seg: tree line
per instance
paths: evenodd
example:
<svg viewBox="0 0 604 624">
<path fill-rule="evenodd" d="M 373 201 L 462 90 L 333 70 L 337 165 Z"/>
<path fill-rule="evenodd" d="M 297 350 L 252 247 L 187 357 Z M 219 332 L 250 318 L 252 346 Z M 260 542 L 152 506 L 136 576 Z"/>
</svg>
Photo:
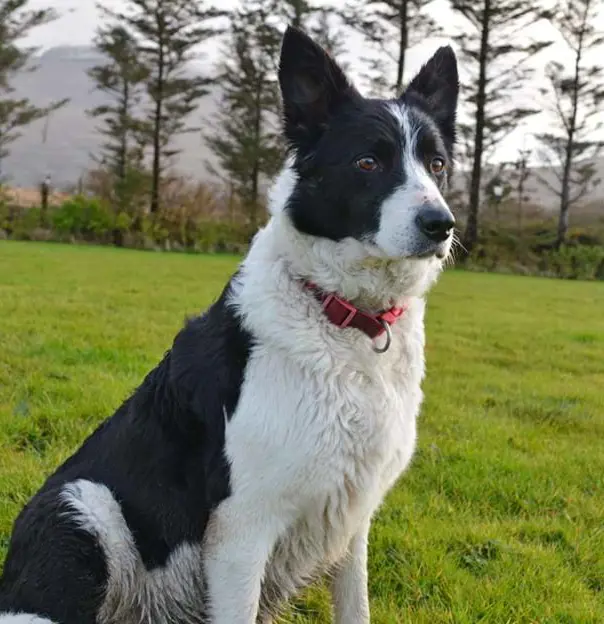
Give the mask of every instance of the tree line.
<svg viewBox="0 0 604 624">
<path fill-rule="evenodd" d="M 348 0 L 344 3 L 297 0 L 247 0 L 228 12 L 218 2 L 181 0 L 124 0 L 121 12 L 100 5 L 102 20 L 94 43 L 105 59 L 88 73 L 98 89 L 106 94 L 106 103 L 90 111 L 104 140 L 97 164 L 110 175 L 115 210 L 128 210 L 142 185 L 147 191 L 149 212 L 154 215 L 162 210 L 161 187 L 178 154 L 173 140 L 182 133 L 198 133 L 210 148 L 218 164 L 217 173 L 228 180 L 254 226 L 261 217 L 263 183 L 281 167 L 285 152 L 279 130 L 280 106 L 276 73 L 281 35 L 286 24 L 293 24 L 314 35 L 338 60 L 345 57 L 350 34 L 354 32 L 363 51 L 354 68 L 376 96 L 397 96 L 403 89 L 409 49 L 432 35 L 454 38 L 460 58 L 465 105 L 459 122 L 461 172 L 466 179 L 467 218 L 461 240 L 469 252 L 479 239 L 481 208 L 489 191 L 485 169 L 498 146 L 517 126 L 546 109 L 552 113 L 550 127 L 534 136 L 542 147 L 538 156 L 549 163 L 557 178 L 545 182 L 560 201 L 556 246 L 565 242 L 571 210 L 597 183 L 594 161 L 604 145 L 598 136 L 604 99 L 604 70 L 596 52 L 604 45 L 604 33 L 597 26 L 602 0 L 559 0 L 528 3 L 524 0 L 449 0 L 456 23 L 446 25 L 433 17 L 430 0 Z M 16 96 L 10 83 L 17 73 L 31 68 L 34 51 L 20 44 L 31 29 L 56 19 L 54 10 L 30 10 L 28 0 L 0 0 L 0 166 L 21 128 L 65 103 L 60 101 L 44 109 Z M 528 99 L 537 78 L 538 57 L 558 39 L 565 52 L 546 65 L 546 85 Z M 213 88 L 221 101 L 217 117 L 193 123 L 195 109 Z M 219 47 L 217 66 L 201 73 L 191 67 L 203 43 Z M 529 173 L 530 153 L 519 149 L 514 175 L 520 203 Z"/>
</svg>

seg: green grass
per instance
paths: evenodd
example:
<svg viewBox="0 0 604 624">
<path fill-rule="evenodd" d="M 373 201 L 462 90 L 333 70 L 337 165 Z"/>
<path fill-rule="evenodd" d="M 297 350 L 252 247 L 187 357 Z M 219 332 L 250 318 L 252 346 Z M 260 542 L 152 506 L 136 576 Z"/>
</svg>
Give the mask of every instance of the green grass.
<svg viewBox="0 0 604 624">
<path fill-rule="evenodd" d="M 575 282 L 449 271 L 429 298 L 426 399 L 419 425 L 420 443 L 415 460 L 376 518 L 371 537 L 370 584 L 374 624 L 412 623 L 604 623 L 604 284 Z M 13 518 L 49 472 L 75 449 L 100 420 L 111 414 L 168 347 L 185 317 L 209 305 L 237 263 L 235 258 L 148 253 L 101 248 L 0 242 L 0 538 L 5 548 Z M 329 622 L 326 591 L 319 586 L 298 602 L 289 622 Z"/>
</svg>

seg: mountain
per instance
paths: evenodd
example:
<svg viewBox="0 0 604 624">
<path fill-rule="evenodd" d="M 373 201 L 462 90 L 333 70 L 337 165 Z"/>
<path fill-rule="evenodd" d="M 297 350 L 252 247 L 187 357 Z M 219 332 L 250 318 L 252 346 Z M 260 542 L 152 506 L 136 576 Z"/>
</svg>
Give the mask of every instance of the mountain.
<svg viewBox="0 0 604 624">
<path fill-rule="evenodd" d="M 71 99 L 67 105 L 53 113 L 47 121 L 41 120 L 24 129 L 21 137 L 10 148 L 10 155 L 3 164 L 3 173 L 12 185 L 23 187 L 37 186 L 46 175 L 50 173 L 54 185 L 58 188 L 75 184 L 82 174 L 94 165 L 90 155 L 98 151 L 101 138 L 95 128 L 96 123 L 85 112 L 103 103 L 104 95 L 96 90 L 86 71 L 104 60 L 94 48 L 79 46 L 61 46 L 49 49 L 36 59 L 37 71 L 20 74 L 13 83 L 17 97 L 26 97 L 40 107 L 65 98 Z M 183 150 L 176 163 L 177 169 L 186 175 L 201 179 L 208 177 L 205 160 L 212 160 L 212 156 L 197 132 L 179 137 L 174 144 Z M 201 126 L 209 121 L 217 110 L 217 97 L 215 91 L 203 99 L 196 114 L 191 117 L 192 123 Z"/>
</svg>

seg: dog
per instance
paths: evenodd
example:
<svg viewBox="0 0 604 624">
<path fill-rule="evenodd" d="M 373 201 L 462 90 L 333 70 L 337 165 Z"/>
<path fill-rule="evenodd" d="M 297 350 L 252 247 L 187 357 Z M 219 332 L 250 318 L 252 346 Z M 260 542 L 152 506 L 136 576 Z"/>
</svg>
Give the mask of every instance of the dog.
<svg viewBox="0 0 604 624">
<path fill-rule="evenodd" d="M 367 624 L 370 619 L 367 582 L 368 533 L 372 517 L 413 456 L 424 372 L 424 299 L 451 251 L 455 219 L 443 196 L 452 170 L 458 88 L 457 58 L 450 47 L 439 48 L 397 100 L 363 98 L 333 58 L 303 32 L 290 26 L 284 34 L 278 75 L 283 101 L 284 136 L 290 148 L 288 158 L 269 195 L 270 222 L 255 235 L 248 254 L 219 297 L 204 314 L 187 322 L 160 363 L 109 420 L 105 421 L 47 481 L 16 518 L 0 586 L 0 622 L 48 624 L 269 624 L 291 597 L 323 574 L 329 575 L 336 624 Z"/>
</svg>

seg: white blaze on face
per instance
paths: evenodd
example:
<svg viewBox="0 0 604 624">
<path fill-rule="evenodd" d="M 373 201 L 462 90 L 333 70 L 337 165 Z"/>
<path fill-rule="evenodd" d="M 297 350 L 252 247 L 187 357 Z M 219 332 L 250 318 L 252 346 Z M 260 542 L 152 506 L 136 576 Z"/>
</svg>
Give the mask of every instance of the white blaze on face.
<svg viewBox="0 0 604 624">
<path fill-rule="evenodd" d="M 402 166 L 404 169 L 405 181 L 403 185 L 395 190 L 382 204 L 379 229 L 375 237 L 375 243 L 388 257 L 400 257 L 411 256 L 423 253 L 429 249 L 430 243 L 419 230 L 416 224 L 416 218 L 419 210 L 424 206 L 442 207 L 445 211 L 449 209 L 436 183 L 427 170 L 424 163 L 418 159 L 416 151 L 419 129 L 404 105 L 392 104 L 391 111 L 400 124 L 403 140 Z"/>
</svg>

